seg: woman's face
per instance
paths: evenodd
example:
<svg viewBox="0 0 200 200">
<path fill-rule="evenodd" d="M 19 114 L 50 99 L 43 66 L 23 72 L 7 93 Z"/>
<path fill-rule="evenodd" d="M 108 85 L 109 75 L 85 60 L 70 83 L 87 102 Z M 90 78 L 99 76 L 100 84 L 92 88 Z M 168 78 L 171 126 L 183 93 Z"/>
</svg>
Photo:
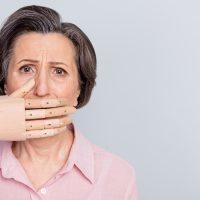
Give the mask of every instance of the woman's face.
<svg viewBox="0 0 200 200">
<path fill-rule="evenodd" d="M 36 83 L 34 87 L 24 98 L 52 98 L 61 97 L 66 98 L 70 106 L 76 106 L 77 102 L 77 98 L 80 92 L 79 88 L 78 73 L 76 64 L 75 59 L 75 49 L 72 42 L 60 33 L 52 33 L 44 34 L 32 32 L 19 36 L 14 44 L 13 53 L 9 64 L 7 80 L 5 86 L 5 90 L 8 95 L 14 91 L 21 86 L 30 79 L 34 78 Z"/>
</svg>

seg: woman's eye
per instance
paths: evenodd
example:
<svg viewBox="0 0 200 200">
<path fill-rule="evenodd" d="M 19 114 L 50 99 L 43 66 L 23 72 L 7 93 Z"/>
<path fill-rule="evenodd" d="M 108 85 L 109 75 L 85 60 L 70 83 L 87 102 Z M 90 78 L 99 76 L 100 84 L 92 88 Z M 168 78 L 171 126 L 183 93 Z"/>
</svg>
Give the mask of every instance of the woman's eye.
<svg viewBox="0 0 200 200">
<path fill-rule="evenodd" d="M 53 70 L 53 71 L 55 74 L 64 76 L 67 72 L 63 69 L 59 67 L 55 67 Z"/>
<path fill-rule="evenodd" d="M 25 66 L 20 67 L 19 71 L 20 69 L 20 72 L 25 73 L 30 73 L 34 72 L 33 67 L 28 65 L 23 65 Z"/>
</svg>

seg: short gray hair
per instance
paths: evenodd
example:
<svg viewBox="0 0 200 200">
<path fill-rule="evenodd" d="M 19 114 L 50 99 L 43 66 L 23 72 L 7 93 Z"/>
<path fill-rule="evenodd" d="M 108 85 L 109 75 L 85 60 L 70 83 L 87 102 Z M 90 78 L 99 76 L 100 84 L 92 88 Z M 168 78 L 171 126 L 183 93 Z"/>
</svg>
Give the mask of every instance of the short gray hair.
<svg viewBox="0 0 200 200">
<path fill-rule="evenodd" d="M 17 37 L 25 33 L 31 32 L 48 33 L 54 32 L 61 33 L 73 42 L 76 52 L 76 63 L 79 75 L 80 94 L 78 98 L 78 103 L 77 108 L 81 107 L 88 103 L 95 83 L 96 75 L 96 56 L 95 51 L 92 44 L 89 39 L 83 31 L 78 27 L 72 23 L 62 22 L 59 14 L 53 9 L 41 6 L 32 5 L 20 8 L 11 15 L 8 18 L 3 25 L 0 30 L 0 95 L 4 95 L 4 85 L 6 81 L 7 73 L 10 60 L 12 54 L 12 50 Z"/>
</svg>

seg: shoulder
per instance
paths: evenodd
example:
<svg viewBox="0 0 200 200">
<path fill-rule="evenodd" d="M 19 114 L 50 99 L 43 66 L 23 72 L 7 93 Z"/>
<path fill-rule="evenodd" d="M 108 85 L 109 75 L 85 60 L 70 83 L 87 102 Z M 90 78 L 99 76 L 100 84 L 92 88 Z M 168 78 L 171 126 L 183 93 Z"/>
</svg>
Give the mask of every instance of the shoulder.
<svg viewBox="0 0 200 200">
<path fill-rule="evenodd" d="M 88 152 L 90 153 L 87 155 L 92 155 L 95 172 L 95 174 L 107 174 L 107 177 L 116 177 L 119 179 L 126 181 L 130 179 L 130 177 L 134 178 L 135 176 L 135 172 L 134 168 L 129 162 L 118 155 L 107 150 L 93 143 L 89 140 L 84 135 L 79 133 L 77 135 L 79 139 L 77 139 L 81 142 L 81 146 L 79 143 L 79 146 L 85 147 L 81 149 L 83 150 L 81 151 Z"/>
<path fill-rule="evenodd" d="M 103 166 L 107 166 L 108 169 L 112 170 L 113 173 L 117 173 L 123 175 L 123 176 L 127 176 L 134 175 L 135 173 L 134 167 L 126 160 L 118 155 L 114 153 L 108 151 L 94 144 L 92 144 L 92 146 L 94 154 L 94 158 L 96 165 Z"/>
<path fill-rule="evenodd" d="M 136 179 L 135 170 L 133 166 L 127 161 L 121 157 L 104 149 L 93 144 L 92 144 L 94 155 L 95 174 L 95 178 L 96 182 L 104 182 L 104 186 L 105 184 L 106 186 L 104 189 L 106 194 L 110 194 L 110 190 L 111 191 L 115 192 L 115 195 L 124 199 L 124 197 L 132 197 L 129 199 L 138 199 L 137 196 L 137 190 Z"/>
<path fill-rule="evenodd" d="M 94 155 L 94 160 L 95 168 L 97 173 L 102 174 L 100 173 L 106 174 L 106 178 L 112 180 L 112 182 L 115 181 L 119 182 L 119 181 L 123 184 L 127 184 L 130 182 L 135 182 L 136 177 L 134 168 L 128 161 L 117 155 L 104 149 L 93 144 L 92 144 Z"/>
</svg>

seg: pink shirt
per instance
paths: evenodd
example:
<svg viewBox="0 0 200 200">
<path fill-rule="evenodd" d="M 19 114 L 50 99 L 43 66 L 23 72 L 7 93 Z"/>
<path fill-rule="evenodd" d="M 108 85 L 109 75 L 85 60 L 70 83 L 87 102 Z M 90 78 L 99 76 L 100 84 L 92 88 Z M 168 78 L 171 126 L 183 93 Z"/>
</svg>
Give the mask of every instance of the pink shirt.
<svg viewBox="0 0 200 200">
<path fill-rule="evenodd" d="M 41 188 L 37 192 L 32 186 L 22 166 L 12 152 L 11 146 L 12 142 L 0 142 L 0 199 L 5 200 L 138 200 L 137 193 L 134 169 L 125 161 L 117 156 L 106 151 L 89 142 L 82 134 L 78 133 L 76 127 L 74 133 L 75 137 L 74 142 L 70 153 L 69 158 L 64 167 Z"/>
</svg>

